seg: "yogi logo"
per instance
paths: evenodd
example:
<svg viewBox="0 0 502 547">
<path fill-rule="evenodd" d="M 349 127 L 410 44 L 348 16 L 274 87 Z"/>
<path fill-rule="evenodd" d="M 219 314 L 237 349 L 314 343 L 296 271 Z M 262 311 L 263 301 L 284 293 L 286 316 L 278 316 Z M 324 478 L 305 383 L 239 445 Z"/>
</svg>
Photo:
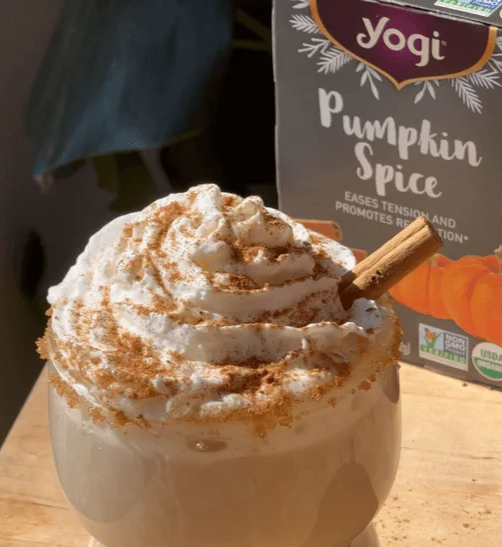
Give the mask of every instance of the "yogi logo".
<svg viewBox="0 0 502 547">
<path fill-rule="evenodd" d="M 321 30 L 337 47 L 383 74 L 399 89 L 411 83 L 419 81 L 457 77 L 479 70 L 489 59 L 493 53 L 497 32 L 495 28 L 453 20 L 418 11 L 361 0 L 310 0 L 314 19 Z"/>
<path fill-rule="evenodd" d="M 371 50 L 381 41 L 389 50 L 393 51 L 400 52 L 406 49 L 418 58 L 415 66 L 422 67 L 427 66 L 432 58 L 439 61 L 445 59 L 445 56 L 441 54 L 441 48 L 440 33 L 434 30 L 432 38 L 416 33 L 407 36 L 397 28 L 387 27 L 390 20 L 387 16 L 380 18 L 374 27 L 370 18 L 362 18 L 366 31 L 357 35 L 356 40 L 359 46 L 365 49 Z"/>
</svg>

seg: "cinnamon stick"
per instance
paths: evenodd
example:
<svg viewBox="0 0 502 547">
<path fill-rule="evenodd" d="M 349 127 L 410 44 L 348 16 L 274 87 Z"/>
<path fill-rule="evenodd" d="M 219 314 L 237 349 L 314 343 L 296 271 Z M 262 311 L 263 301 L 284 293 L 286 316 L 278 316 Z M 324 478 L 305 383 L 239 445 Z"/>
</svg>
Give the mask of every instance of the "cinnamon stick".
<svg viewBox="0 0 502 547">
<path fill-rule="evenodd" d="M 343 277 L 340 286 L 340 298 L 345 309 L 349 309 L 355 300 L 360 298 L 375 299 L 380 297 L 407 275 L 436 253 L 443 245 L 442 240 L 430 222 L 424 217 L 419 217 L 385 244 L 357 265 Z"/>
</svg>

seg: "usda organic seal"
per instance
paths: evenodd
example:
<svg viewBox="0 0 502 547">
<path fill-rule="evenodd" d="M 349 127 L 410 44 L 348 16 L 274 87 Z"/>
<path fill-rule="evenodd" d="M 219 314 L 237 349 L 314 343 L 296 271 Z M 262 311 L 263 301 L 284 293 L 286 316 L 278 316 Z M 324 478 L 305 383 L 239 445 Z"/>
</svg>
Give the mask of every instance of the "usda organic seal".
<svg viewBox="0 0 502 547">
<path fill-rule="evenodd" d="M 475 367 L 482 376 L 491 380 L 498 381 L 502 381 L 502 347 L 499 346 L 492 343 L 484 342 L 477 345 L 472 352 L 472 360 Z"/>
</svg>

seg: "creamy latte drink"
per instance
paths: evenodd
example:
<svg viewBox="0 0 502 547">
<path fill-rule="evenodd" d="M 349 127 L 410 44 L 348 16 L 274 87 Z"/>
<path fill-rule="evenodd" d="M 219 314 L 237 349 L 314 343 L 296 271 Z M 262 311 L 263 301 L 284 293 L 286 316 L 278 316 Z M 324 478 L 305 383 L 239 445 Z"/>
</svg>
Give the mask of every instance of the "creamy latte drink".
<svg viewBox="0 0 502 547">
<path fill-rule="evenodd" d="M 400 335 L 399 325 L 385 297 L 376 302 L 360 298 L 345 312 L 337 292 L 341 277 L 356 264 L 350 250 L 306 228 L 280 212 L 265 208 L 260 198 L 243 198 L 223 193 L 214 185 L 201 185 L 184 194 L 173 194 L 138 213 L 116 219 L 95 235 L 61 284 L 49 291 L 50 321 L 39 351 L 49 360 L 51 428 L 56 466 L 65 492 L 89 533 L 106 547 L 346 547 L 366 529 L 388 494 L 396 472 L 400 440 L 399 388 L 396 365 Z"/>
</svg>

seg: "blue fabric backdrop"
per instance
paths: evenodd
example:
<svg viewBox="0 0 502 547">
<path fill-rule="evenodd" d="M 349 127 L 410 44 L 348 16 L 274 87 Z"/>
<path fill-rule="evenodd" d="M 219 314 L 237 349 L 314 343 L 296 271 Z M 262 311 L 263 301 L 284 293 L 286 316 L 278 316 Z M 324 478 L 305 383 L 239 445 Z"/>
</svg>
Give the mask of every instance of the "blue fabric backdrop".
<svg viewBox="0 0 502 547">
<path fill-rule="evenodd" d="M 232 37 L 232 2 L 228 0 L 69 0 L 63 9 L 60 20 L 34 85 L 27 115 L 27 129 L 35 151 L 34 174 L 39 175 L 83 157 L 124 150 L 144 149 L 195 133 L 204 125 L 221 75 L 224 69 Z"/>
</svg>

